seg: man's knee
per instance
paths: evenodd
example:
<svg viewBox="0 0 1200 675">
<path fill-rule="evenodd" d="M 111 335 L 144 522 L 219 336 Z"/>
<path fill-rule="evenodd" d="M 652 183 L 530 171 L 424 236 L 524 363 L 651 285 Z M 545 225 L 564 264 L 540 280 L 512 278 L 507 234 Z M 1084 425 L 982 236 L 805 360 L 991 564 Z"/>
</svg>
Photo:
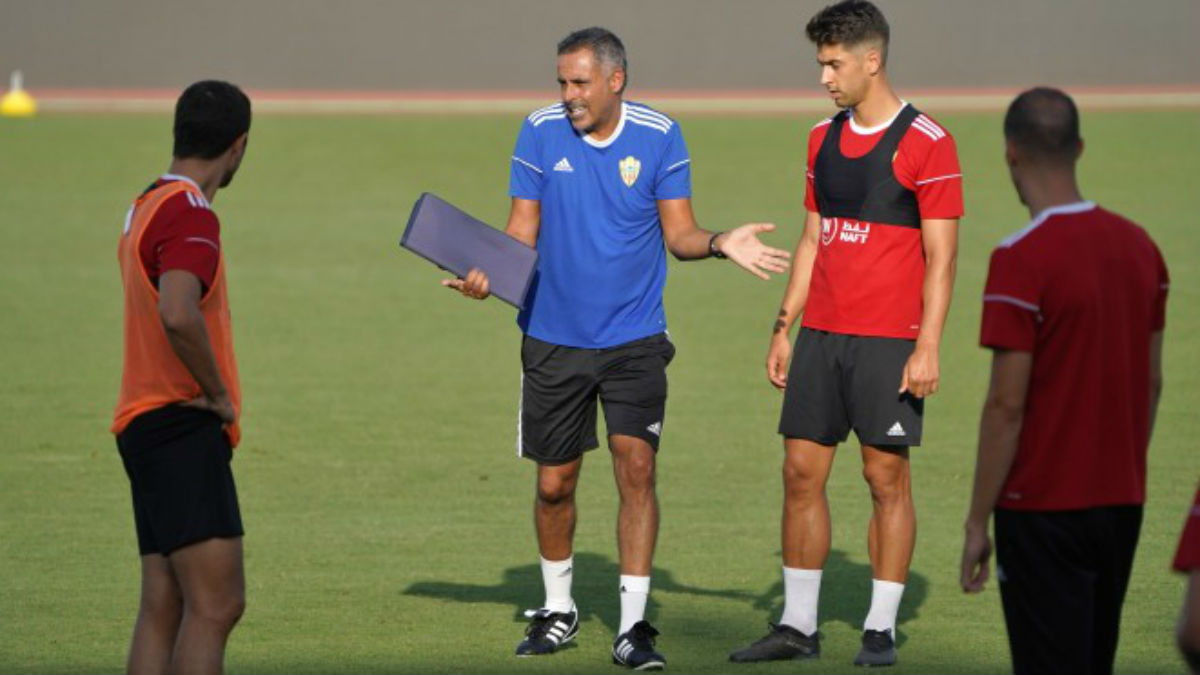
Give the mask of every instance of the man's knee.
<svg viewBox="0 0 1200 675">
<path fill-rule="evenodd" d="M 631 494 L 653 494 L 655 481 L 654 472 L 654 463 L 655 457 L 654 448 L 648 442 L 634 436 L 614 435 L 608 438 L 608 445 L 612 451 L 612 464 L 618 487 L 623 496 Z"/>
<path fill-rule="evenodd" d="M 236 624 L 244 614 L 246 607 L 245 593 L 239 590 L 238 592 L 232 595 L 220 609 L 217 618 L 230 628 Z"/>
<path fill-rule="evenodd" d="M 878 461 L 864 463 L 863 476 L 868 484 L 873 498 L 876 502 L 891 503 L 901 502 L 910 497 L 908 465 L 907 461 Z"/>
<path fill-rule="evenodd" d="M 230 590 L 199 599 L 188 606 L 187 611 L 192 615 L 230 631 L 243 615 L 246 605 L 244 589 L 230 589 Z"/>
<path fill-rule="evenodd" d="M 538 474 L 537 495 L 539 502 L 550 505 L 557 505 L 569 503 L 573 500 L 579 472 L 559 467 L 542 467 Z"/>
<path fill-rule="evenodd" d="M 139 612 L 144 618 L 157 624 L 168 625 L 175 625 L 179 623 L 183 609 L 183 602 L 182 597 L 177 589 L 159 588 L 151 592 L 143 591 L 139 605 Z"/>
<path fill-rule="evenodd" d="M 653 450 L 648 447 L 628 452 L 614 453 L 614 464 L 618 483 L 622 493 L 628 492 L 643 493 L 654 491 L 656 482 L 655 456 Z"/>
<path fill-rule="evenodd" d="M 824 492 L 824 485 L 826 477 L 820 468 L 803 458 L 791 455 L 785 455 L 782 470 L 785 498 L 790 503 L 804 503 L 820 498 Z"/>
</svg>

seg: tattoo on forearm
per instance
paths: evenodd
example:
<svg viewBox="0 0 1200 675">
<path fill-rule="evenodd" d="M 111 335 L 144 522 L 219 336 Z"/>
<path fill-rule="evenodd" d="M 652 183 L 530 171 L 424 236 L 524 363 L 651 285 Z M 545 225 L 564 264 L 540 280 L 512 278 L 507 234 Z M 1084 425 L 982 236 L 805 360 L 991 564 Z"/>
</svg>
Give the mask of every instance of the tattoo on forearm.
<svg viewBox="0 0 1200 675">
<path fill-rule="evenodd" d="M 778 333 L 784 331 L 786 327 L 785 316 L 786 318 L 786 310 L 782 309 L 779 312 L 777 320 L 774 326 L 774 333 Z"/>
</svg>

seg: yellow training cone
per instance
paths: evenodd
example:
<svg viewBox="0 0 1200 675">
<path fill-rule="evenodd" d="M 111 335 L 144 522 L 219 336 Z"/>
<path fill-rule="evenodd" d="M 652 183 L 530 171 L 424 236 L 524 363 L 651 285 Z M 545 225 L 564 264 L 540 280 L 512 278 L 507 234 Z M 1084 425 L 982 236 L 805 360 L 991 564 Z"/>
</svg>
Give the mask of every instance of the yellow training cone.
<svg viewBox="0 0 1200 675">
<path fill-rule="evenodd" d="M 22 75 L 19 70 L 12 73 L 10 90 L 0 98 L 0 116 L 9 117 L 31 117 L 35 115 L 37 107 L 33 97 L 22 88 Z"/>
</svg>

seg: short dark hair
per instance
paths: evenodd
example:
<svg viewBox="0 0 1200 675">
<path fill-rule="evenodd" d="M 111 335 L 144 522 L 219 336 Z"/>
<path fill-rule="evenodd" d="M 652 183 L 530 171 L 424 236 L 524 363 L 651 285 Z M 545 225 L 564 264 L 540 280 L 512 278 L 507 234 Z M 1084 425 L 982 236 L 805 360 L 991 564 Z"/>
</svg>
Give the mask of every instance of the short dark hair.
<svg viewBox="0 0 1200 675">
<path fill-rule="evenodd" d="M 584 48 L 590 49 L 598 61 L 628 73 L 626 53 L 623 43 L 613 32 L 601 27 L 591 27 L 572 32 L 558 43 L 556 52 L 559 56 L 577 51 Z"/>
<path fill-rule="evenodd" d="M 826 7 L 813 16 L 806 28 L 808 38 L 819 47 L 827 45 L 838 44 L 850 47 L 873 41 L 879 42 L 881 59 L 886 64 L 888 45 L 890 37 L 890 28 L 882 12 L 869 0 L 843 0 Z"/>
<path fill-rule="evenodd" d="M 228 82 L 213 80 L 205 80 L 190 85 L 179 97 L 175 110 L 173 155 L 177 158 L 192 158 L 213 159 L 225 152 L 241 136 L 249 131 L 251 120 L 251 106 L 249 98 L 236 86 Z"/>
<path fill-rule="evenodd" d="M 1023 151 L 1036 157 L 1058 161 L 1075 161 L 1081 141 L 1078 109 L 1071 97 L 1061 90 L 1047 87 L 1035 87 L 1019 94 L 1011 103 L 1004 118 L 1004 133 L 1006 138 Z"/>
</svg>

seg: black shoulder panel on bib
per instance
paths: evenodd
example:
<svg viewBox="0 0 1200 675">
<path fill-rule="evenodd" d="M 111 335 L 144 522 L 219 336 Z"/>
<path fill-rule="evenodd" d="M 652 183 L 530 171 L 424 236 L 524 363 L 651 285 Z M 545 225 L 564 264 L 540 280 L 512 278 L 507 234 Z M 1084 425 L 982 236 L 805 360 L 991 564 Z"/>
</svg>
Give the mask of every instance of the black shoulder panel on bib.
<svg viewBox="0 0 1200 675">
<path fill-rule="evenodd" d="M 852 158 L 845 157 L 840 150 L 840 137 L 850 115 L 847 110 L 840 111 L 832 120 L 814 164 L 814 184 L 820 216 L 843 218 L 874 223 L 920 228 L 920 213 L 915 193 L 901 185 L 894 176 L 893 163 L 900 141 L 920 112 L 910 105 L 905 106 L 872 150 L 862 157 Z"/>
</svg>

